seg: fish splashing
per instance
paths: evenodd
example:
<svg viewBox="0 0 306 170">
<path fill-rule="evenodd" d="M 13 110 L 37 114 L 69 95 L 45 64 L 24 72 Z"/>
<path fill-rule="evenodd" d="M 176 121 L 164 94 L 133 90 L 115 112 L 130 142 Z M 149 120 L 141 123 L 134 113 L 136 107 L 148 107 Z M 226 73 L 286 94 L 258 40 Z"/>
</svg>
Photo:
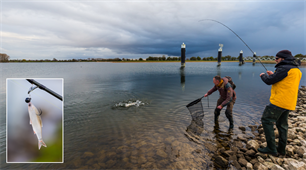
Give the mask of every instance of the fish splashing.
<svg viewBox="0 0 306 170">
<path fill-rule="evenodd" d="M 146 104 L 142 102 L 139 100 L 134 101 L 136 102 L 130 101 L 126 102 L 128 103 L 121 102 L 117 104 L 115 104 L 115 107 L 129 107 L 134 106 L 138 107 L 139 106 L 144 105 Z"/>
</svg>

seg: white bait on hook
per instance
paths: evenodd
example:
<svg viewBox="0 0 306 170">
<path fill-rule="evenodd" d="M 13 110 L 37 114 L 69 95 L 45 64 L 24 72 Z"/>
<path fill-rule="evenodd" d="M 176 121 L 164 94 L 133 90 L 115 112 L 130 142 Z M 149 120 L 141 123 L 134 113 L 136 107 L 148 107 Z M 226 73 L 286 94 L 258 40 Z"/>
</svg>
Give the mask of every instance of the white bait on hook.
<svg viewBox="0 0 306 170">
<path fill-rule="evenodd" d="M 32 126 L 34 134 L 37 136 L 38 142 L 38 148 L 40 149 L 42 145 L 45 147 L 47 147 L 42 138 L 42 128 L 43 126 L 41 118 L 41 114 L 34 105 L 30 102 L 28 104 L 28 108 L 30 119 L 30 123 Z"/>
</svg>

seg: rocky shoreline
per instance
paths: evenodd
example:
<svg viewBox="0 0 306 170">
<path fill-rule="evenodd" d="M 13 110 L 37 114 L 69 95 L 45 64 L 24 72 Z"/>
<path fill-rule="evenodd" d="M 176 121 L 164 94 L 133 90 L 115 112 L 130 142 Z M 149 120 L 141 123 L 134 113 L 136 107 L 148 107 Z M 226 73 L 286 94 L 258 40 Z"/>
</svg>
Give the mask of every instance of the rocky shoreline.
<svg viewBox="0 0 306 170">
<path fill-rule="evenodd" d="M 231 141 L 229 145 L 231 146 L 229 150 L 227 150 L 224 148 L 219 149 L 213 158 L 214 164 L 218 166 L 214 168 L 229 169 L 235 169 L 250 170 L 254 169 L 259 170 L 302 170 L 306 169 L 306 100 L 306 87 L 302 86 L 299 90 L 298 100 L 297 103 L 296 110 L 290 112 L 288 120 L 288 137 L 286 149 L 286 155 L 282 156 L 275 157 L 271 155 L 259 153 L 257 150 L 260 147 L 266 147 L 267 143 L 266 142 L 263 128 L 261 124 L 253 125 L 246 127 L 239 127 L 243 134 L 245 134 L 246 130 L 250 130 L 254 135 L 253 137 L 242 135 Z M 278 145 L 278 130 L 274 124 L 274 130 L 276 139 L 275 140 Z"/>
</svg>

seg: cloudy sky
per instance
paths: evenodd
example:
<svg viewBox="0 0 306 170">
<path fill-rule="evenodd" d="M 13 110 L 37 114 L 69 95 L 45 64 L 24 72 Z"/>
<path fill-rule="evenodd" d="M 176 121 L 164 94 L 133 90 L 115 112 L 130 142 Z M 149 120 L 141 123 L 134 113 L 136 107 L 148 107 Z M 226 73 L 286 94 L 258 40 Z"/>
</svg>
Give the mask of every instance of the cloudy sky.
<svg viewBox="0 0 306 170">
<path fill-rule="evenodd" d="M 156 0 L 122 0 L 118 1 L 88 0 L 58 0 L 54 1 L 32 0 L 1 0 L 1 52 L 9 55 L 11 59 L 49 59 L 94 58 L 146 58 L 150 56 L 180 56 L 180 49 L 183 41 L 186 45 L 186 57 L 194 56 L 207 57 L 212 56 L 217 57 L 219 44 L 223 44 L 223 55 L 239 56 L 240 49 L 244 51 L 244 56 L 252 56 L 251 52 L 235 34 L 221 24 L 206 19 L 216 20 L 226 25 L 238 34 L 258 56 L 269 55 L 274 55 L 279 51 L 285 49 L 291 50 L 294 55 L 301 53 L 306 54 L 305 42 L 306 38 L 306 0 L 300 0 L 234 0 L 198 0 L 194 1 Z"/>
</svg>

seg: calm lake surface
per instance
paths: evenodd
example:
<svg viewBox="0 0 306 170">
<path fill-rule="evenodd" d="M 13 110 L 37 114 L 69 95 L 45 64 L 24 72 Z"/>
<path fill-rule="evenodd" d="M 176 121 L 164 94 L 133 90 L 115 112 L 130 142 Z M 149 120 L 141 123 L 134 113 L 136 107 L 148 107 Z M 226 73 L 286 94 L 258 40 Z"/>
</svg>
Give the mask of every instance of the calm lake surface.
<svg viewBox="0 0 306 170">
<path fill-rule="evenodd" d="M 0 142 L 1 169 L 14 169 L 18 168 L 27 169 L 39 168 L 50 169 L 128 169 L 132 168 L 163 169 L 176 168 L 174 169 L 191 168 L 204 169 L 214 166 L 212 159 L 214 148 L 228 147 L 229 141 L 240 135 L 249 136 L 253 135 L 247 126 L 259 123 L 265 105 L 269 103 L 270 90 L 271 86 L 264 84 L 258 75 L 266 70 L 259 64 L 246 63 L 242 66 L 238 66 L 238 62 L 232 63 L 222 63 L 221 67 L 216 67 L 217 62 L 209 63 L 203 62 L 187 63 L 184 70 L 180 70 L 180 63 L 91 63 L 79 62 L 77 63 L 0 63 L 1 70 L 0 109 L 1 113 Z M 6 162 L 6 78 L 64 78 L 64 163 L 25 163 L 15 164 Z M 204 116 L 193 120 L 186 106 L 190 102 L 203 96 L 213 85 L 212 78 L 216 75 L 231 76 L 236 86 L 237 99 L 233 109 L 234 125 L 233 133 L 228 133 L 229 122 L 225 116 L 223 109 L 219 118 L 220 130 L 214 132 L 213 112 L 220 93 L 216 92 L 207 98 L 202 98 Z M 121 103 L 134 102 L 140 100 L 143 105 L 137 106 L 125 107 L 115 106 Z M 306 67 L 301 68 L 303 75 L 300 85 L 306 85 Z M 274 71 L 274 64 L 265 64 L 268 70 Z M 247 129 L 244 134 L 237 128 L 244 125 Z"/>
</svg>

